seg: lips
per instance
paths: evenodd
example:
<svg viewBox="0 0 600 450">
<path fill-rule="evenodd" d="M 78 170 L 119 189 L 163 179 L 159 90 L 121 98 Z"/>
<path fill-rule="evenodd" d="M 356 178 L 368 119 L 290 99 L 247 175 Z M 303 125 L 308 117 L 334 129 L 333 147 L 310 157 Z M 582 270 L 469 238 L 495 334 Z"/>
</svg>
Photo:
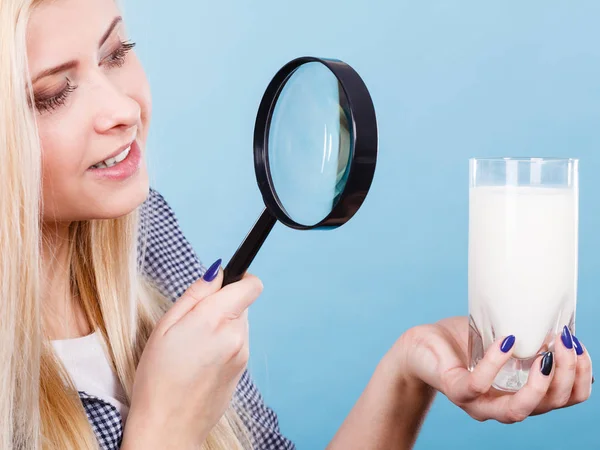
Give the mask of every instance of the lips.
<svg viewBox="0 0 600 450">
<path fill-rule="evenodd" d="M 105 167 L 96 167 L 92 166 L 87 172 L 98 180 L 113 181 L 125 181 L 137 173 L 142 165 L 142 157 L 141 150 L 137 142 L 138 141 L 133 141 L 127 154 L 123 160 L 109 167 L 100 162 Z"/>
<path fill-rule="evenodd" d="M 110 160 L 114 159 L 122 153 L 128 148 L 130 148 L 134 141 L 136 140 L 133 140 L 122 146 L 114 152 L 102 159 L 93 164 L 89 167 L 91 169 L 98 165 Z"/>
</svg>

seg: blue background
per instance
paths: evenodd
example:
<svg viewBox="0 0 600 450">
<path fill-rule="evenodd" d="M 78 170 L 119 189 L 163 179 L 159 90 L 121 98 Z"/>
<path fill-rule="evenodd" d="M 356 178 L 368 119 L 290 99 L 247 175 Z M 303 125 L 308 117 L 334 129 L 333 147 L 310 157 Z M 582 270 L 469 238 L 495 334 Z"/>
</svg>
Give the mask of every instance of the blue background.
<svg viewBox="0 0 600 450">
<path fill-rule="evenodd" d="M 235 1 L 125 0 L 126 19 L 153 88 L 154 119 L 149 148 L 152 179 L 176 210 L 185 232 L 206 264 L 222 256 L 227 261 L 261 212 L 261 198 L 255 183 L 252 158 L 252 136 L 256 109 L 270 77 L 287 61 L 303 54 L 343 59 L 354 67 L 369 85 L 379 118 L 380 157 L 373 188 L 363 208 L 348 225 L 333 232 L 299 232 L 277 225 L 251 269 L 265 281 L 264 296 L 251 308 L 252 371 L 269 404 L 278 412 L 283 430 L 303 449 L 324 448 L 365 386 L 377 362 L 404 329 L 467 311 L 467 159 L 472 156 L 539 155 L 581 157 L 580 280 L 577 333 L 593 354 L 600 351 L 597 296 L 600 242 L 600 26 L 600 1 L 535 1 L 519 2 L 370 0 Z M 476 422 L 439 395 L 417 442 L 417 449 L 457 448 L 516 449 L 599 448 L 600 399 L 594 395 L 586 404 L 530 419 L 515 426 Z"/>
</svg>

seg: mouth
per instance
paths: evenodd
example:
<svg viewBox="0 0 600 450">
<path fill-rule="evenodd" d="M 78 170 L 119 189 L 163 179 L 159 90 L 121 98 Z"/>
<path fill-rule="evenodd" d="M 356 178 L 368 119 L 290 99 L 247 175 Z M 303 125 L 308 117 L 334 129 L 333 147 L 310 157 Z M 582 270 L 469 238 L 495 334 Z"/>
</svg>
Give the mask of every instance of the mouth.
<svg viewBox="0 0 600 450">
<path fill-rule="evenodd" d="M 95 164 L 86 171 L 97 179 L 107 181 L 123 181 L 128 179 L 138 173 L 142 165 L 143 158 L 141 148 L 135 139 L 132 143 L 125 146 L 115 152 L 106 159 Z"/>
<path fill-rule="evenodd" d="M 113 167 L 125 160 L 129 154 L 131 150 L 132 144 L 135 142 L 133 141 L 128 144 L 120 148 L 120 149 L 113 153 L 103 160 L 89 167 L 89 169 L 105 169 Z"/>
</svg>

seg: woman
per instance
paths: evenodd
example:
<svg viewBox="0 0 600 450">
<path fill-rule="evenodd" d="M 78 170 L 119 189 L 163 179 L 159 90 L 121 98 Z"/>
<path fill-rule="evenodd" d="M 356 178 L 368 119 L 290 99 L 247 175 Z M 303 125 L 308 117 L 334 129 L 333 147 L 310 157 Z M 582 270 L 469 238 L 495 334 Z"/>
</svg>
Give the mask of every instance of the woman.
<svg viewBox="0 0 600 450">
<path fill-rule="evenodd" d="M 0 449 L 34 449 L 179 449 L 293 448 L 293 444 L 280 434 L 275 414 L 265 405 L 245 370 L 248 357 L 247 309 L 261 293 L 262 283 L 251 275 L 222 289 L 220 261 L 205 270 L 200 267 L 163 198 L 149 189 L 144 157 L 151 107 L 146 77 L 132 49 L 114 0 L 0 0 L 0 215 L 0 339 Z M 508 336 L 498 341 L 472 373 L 466 370 L 467 318 L 452 318 L 430 325 L 415 327 L 401 336 L 381 361 L 367 387 L 329 446 L 333 449 L 410 448 L 437 389 L 477 420 L 493 419 L 508 423 L 586 400 L 591 390 L 591 361 L 585 349 L 567 330 L 557 339 L 555 353 L 546 353 L 535 362 L 527 386 L 514 395 L 503 395 L 489 388 L 497 372 L 510 355 L 516 337 Z"/>
</svg>

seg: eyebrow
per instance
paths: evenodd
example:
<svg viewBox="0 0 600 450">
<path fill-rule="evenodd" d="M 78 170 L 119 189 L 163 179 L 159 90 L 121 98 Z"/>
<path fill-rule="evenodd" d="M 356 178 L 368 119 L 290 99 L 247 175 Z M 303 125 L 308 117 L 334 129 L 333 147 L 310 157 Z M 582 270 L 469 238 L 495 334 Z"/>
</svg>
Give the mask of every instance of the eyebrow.
<svg viewBox="0 0 600 450">
<path fill-rule="evenodd" d="M 32 85 L 40 79 L 49 76 L 65 71 L 70 70 L 78 66 L 78 61 L 69 61 L 58 66 L 51 68 L 45 70 L 41 72 L 33 79 L 31 83 Z M 100 39 L 98 47 L 101 47 L 107 40 L 116 28 L 123 20 L 121 16 L 117 16 L 119 17 L 114 18 L 110 25 Z"/>
<path fill-rule="evenodd" d="M 118 25 L 122 22 L 122 18 L 123 17 L 119 16 L 115 18 L 114 18 L 109 27 L 104 34 L 100 40 L 98 46 L 101 47 L 106 41 L 112 33 L 117 26 Z"/>
</svg>

